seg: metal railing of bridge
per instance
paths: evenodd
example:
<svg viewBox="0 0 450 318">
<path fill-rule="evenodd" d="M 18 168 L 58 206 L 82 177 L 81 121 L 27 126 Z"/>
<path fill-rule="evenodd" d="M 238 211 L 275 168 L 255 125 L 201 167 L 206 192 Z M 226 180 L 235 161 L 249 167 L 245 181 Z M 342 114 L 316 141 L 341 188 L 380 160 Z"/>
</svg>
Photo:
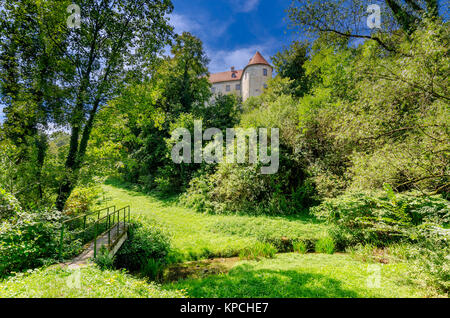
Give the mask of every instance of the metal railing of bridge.
<svg viewBox="0 0 450 318">
<path fill-rule="evenodd" d="M 116 210 L 116 206 L 111 206 L 105 208 L 84 214 L 67 220 L 62 223 L 60 235 L 59 250 L 59 257 L 61 260 L 65 240 L 71 242 L 75 240 L 80 240 L 82 244 L 93 241 L 94 243 L 94 258 L 96 258 L 97 250 L 97 240 L 99 236 L 106 234 L 108 235 L 108 245 L 111 246 L 111 233 L 117 226 L 117 233 L 120 233 L 121 217 L 122 215 L 122 224 L 124 233 L 128 228 L 126 220 L 128 216 L 128 224 L 130 221 L 130 206 L 129 206 Z"/>
</svg>

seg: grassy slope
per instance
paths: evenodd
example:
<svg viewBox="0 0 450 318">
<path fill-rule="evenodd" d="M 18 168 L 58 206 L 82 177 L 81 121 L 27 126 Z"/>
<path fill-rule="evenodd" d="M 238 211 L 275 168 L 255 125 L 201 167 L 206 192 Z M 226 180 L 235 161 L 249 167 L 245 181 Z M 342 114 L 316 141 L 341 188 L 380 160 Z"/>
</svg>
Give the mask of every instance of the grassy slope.
<svg viewBox="0 0 450 318">
<path fill-rule="evenodd" d="M 120 271 L 102 271 L 94 266 L 84 267 L 78 270 L 75 269 L 63 268 L 57 265 L 47 268 L 39 269 L 15 276 L 9 279 L 0 282 L 0 298 L 111 298 L 165 298 L 184 297 L 179 291 L 169 291 L 161 289 L 158 285 L 141 280 L 133 277 Z"/>
<path fill-rule="evenodd" d="M 291 238 L 301 237 L 302 238 L 315 239 L 323 236 L 326 231 L 326 225 L 315 223 L 307 218 L 289 218 L 258 216 L 240 216 L 200 214 L 190 209 L 178 206 L 171 200 L 162 200 L 152 196 L 105 184 L 104 189 L 109 200 L 108 204 L 114 204 L 119 208 L 129 204 L 133 215 L 145 220 L 156 220 L 172 235 L 174 247 L 184 254 L 184 258 L 193 260 L 213 256 L 221 256 L 225 257 L 238 255 L 240 250 L 256 242 L 258 237 L 264 235 L 275 235 L 281 237 L 285 236 Z"/>
<path fill-rule="evenodd" d="M 368 288 L 367 283 L 370 273 L 367 264 L 343 254 L 326 255 L 322 254 L 278 254 L 275 259 L 268 259 L 260 261 L 242 261 L 227 274 L 215 275 L 204 278 L 185 280 L 163 286 L 171 290 L 186 289 L 189 297 L 419 297 L 424 296 L 420 290 L 405 284 L 405 264 L 381 264 L 381 288 Z M 207 249 L 217 255 L 223 255 L 240 249 L 256 242 L 258 235 L 275 233 L 289 237 L 314 238 L 322 236 L 326 231 L 326 226 L 307 219 L 272 217 L 232 216 L 218 216 L 196 213 L 192 210 L 176 206 L 174 202 L 161 200 L 155 197 L 107 185 L 104 189 L 118 207 L 131 203 L 133 213 L 139 214 L 144 220 L 156 219 L 167 227 L 173 235 L 173 245 L 188 255 L 201 257 L 202 250 Z"/>
<path fill-rule="evenodd" d="M 337 297 L 341 298 L 354 297 L 419 297 L 423 296 L 422 292 L 418 289 L 405 284 L 405 264 L 378 264 L 381 269 L 380 288 L 368 288 L 367 282 L 372 272 L 368 269 L 368 264 L 352 259 L 349 255 L 339 254 L 330 255 L 320 254 L 309 254 L 305 255 L 290 253 L 288 254 L 278 254 L 275 259 L 267 259 L 260 261 L 244 261 L 235 266 L 228 274 L 215 275 L 200 279 L 189 279 L 166 285 L 170 289 L 183 289 L 187 291 L 188 297 L 201 298 L 205 297 L 248 298 L 268 297 L 283 298 L 289 297 L 293 298 L 306 297 Z"/>
</svg>

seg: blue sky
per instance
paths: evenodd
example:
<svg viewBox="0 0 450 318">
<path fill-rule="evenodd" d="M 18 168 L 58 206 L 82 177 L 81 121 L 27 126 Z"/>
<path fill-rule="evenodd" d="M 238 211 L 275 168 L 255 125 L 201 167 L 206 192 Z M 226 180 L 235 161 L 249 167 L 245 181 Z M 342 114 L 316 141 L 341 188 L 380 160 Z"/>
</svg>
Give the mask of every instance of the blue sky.
<svg viewBox="0 0 450 318">
<path fill-rule="evenodd" d="M 203 41 L 206 52 L 210 60 L 209 69 L 212 73 L 228 70 L 232 66 L 243 68 L 256 51 L 260 51 L 269 62 L 271 57 L 285 45 L 289 45 L 294 39 L 294 33 L 289 31 L 285 19 L 287 15 L 285 11 L 290 4 L 290 0 L 173 0 L 175 9 L 170 18 L 176 32 L 189 31 Z"/>
</svg>

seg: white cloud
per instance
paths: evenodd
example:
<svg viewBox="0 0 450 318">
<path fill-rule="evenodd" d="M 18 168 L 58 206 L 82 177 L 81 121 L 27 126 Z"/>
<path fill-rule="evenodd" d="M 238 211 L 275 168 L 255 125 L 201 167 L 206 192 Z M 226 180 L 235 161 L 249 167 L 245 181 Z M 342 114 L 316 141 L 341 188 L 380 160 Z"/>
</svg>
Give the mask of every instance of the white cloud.
<svg viewBox="0 0 450 318">
<path fill-rule="evenodd" d="M 259 4 L 260 0 L 231 0 L 231 4 L 236 12 L 250 12 L 256 9 Z"/>
<path fill-rule="evenodd" d="M 204 13 L 198 13 L 195 17 L 184 15 L 174 13 L 174 14 L 169 15 L 170 22 L 169 23 L 174 26 L 175 31 L 178 35 L 186 31 L 191 33 L 199 37 L 205 42 L 212 38 L 221 36 L 226 33 L 229 27 L 233 22 L 233 19 L 231 18 L 225 21 L 221 20 L 217 20 Z"/>
<path fill-rule="evenodd" d="M 201 25 L 192 19 L 186 16 L 178 14 L 171 14 L 170 16 L 169 14 L 170 24 L 173 26 L 176 33 L 180 34 L 186 31 L 189 32 L 194 33 L 200 30 L 201 30 Z"/>
<path fill-rule="evenodd" d="M 273 53 L 271 50 L 270 45 L 264 44 L 262 45 L 255 45 L 247 47 L 238 48 L 234 50 L 228 51 L 222 50 L 214 51 L 207 49 L 207 54 L 210 59 L 209 70 L 212 74 L 213 73 L 221 72 L 229 70 L 233 65 L 237 69 L 243 69 L 247 65 L 249 61 L 254 55 L 258 50 L 266 59 L 270 64 L 270 58 Z"/>
</svg>

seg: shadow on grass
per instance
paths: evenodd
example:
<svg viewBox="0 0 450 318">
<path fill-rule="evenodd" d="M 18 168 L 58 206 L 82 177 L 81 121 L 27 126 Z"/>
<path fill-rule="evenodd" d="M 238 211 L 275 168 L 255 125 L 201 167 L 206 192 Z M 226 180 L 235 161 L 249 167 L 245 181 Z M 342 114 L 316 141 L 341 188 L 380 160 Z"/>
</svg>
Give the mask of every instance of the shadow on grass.
<svg viewBox="0 0 450 318">
<path fill-rule="evenodd" d="M 106 185 L 125 190 L 127 190 L 130 196 L 147 196 L 152 197 L 160 201 L 163 206 L 170 206 L 176 204 L 178 200 L 179 194 L 167 194 L 157 191 L 145 191 L 143 187 L 139 185 L 117 179 L 112 177 L 107 179 L 104 183 Z"/>
<path fill-rule="evenodd" d="M 180 194 L 167 194 L 157 191 L 145 191 L 143 187 L 139 185 L 124 181 L 114 177 L 109 177 L 104 183 L 104 184 L 120 189 L 127 190 L 130 196 L 147 196 L 156 199 L 160 201 L 162 206 L 171 206 L 178 205 Z M 300 213 L 293 215 L 276 215 L 260 214 L 252 215 L 251 213 L 239 212 L 231 212 L 222 214 L 222 215 L 243 216 L 256 216 L 267 217 L 274 220 L 278 219 L 282 219 L 286 220 L 312 224 L 323 224 L 324 222 L 319 220 L 313 216 L 308 213 L 307 211 L 303 210 L 298 212 Z"/>
<path fill-rule="evenodd" d="M 250 264 L 245 264 L 233 268 L 228 274 L 211 276 L 201 279 L 190 279 L 167 285 L 166 288 L 171 289 L 186 289 L 189 297 L 200 298 L 263 298 L 267 297 L 276 298 L 352 298 L 361 296 L 356 291 L 348 289 L 342 287 L 342 282 L 338 280 L 330 278 L 322 274 L 302 273 L 292 270 L 286 270 L 254 269 Z"/>
</svg>

